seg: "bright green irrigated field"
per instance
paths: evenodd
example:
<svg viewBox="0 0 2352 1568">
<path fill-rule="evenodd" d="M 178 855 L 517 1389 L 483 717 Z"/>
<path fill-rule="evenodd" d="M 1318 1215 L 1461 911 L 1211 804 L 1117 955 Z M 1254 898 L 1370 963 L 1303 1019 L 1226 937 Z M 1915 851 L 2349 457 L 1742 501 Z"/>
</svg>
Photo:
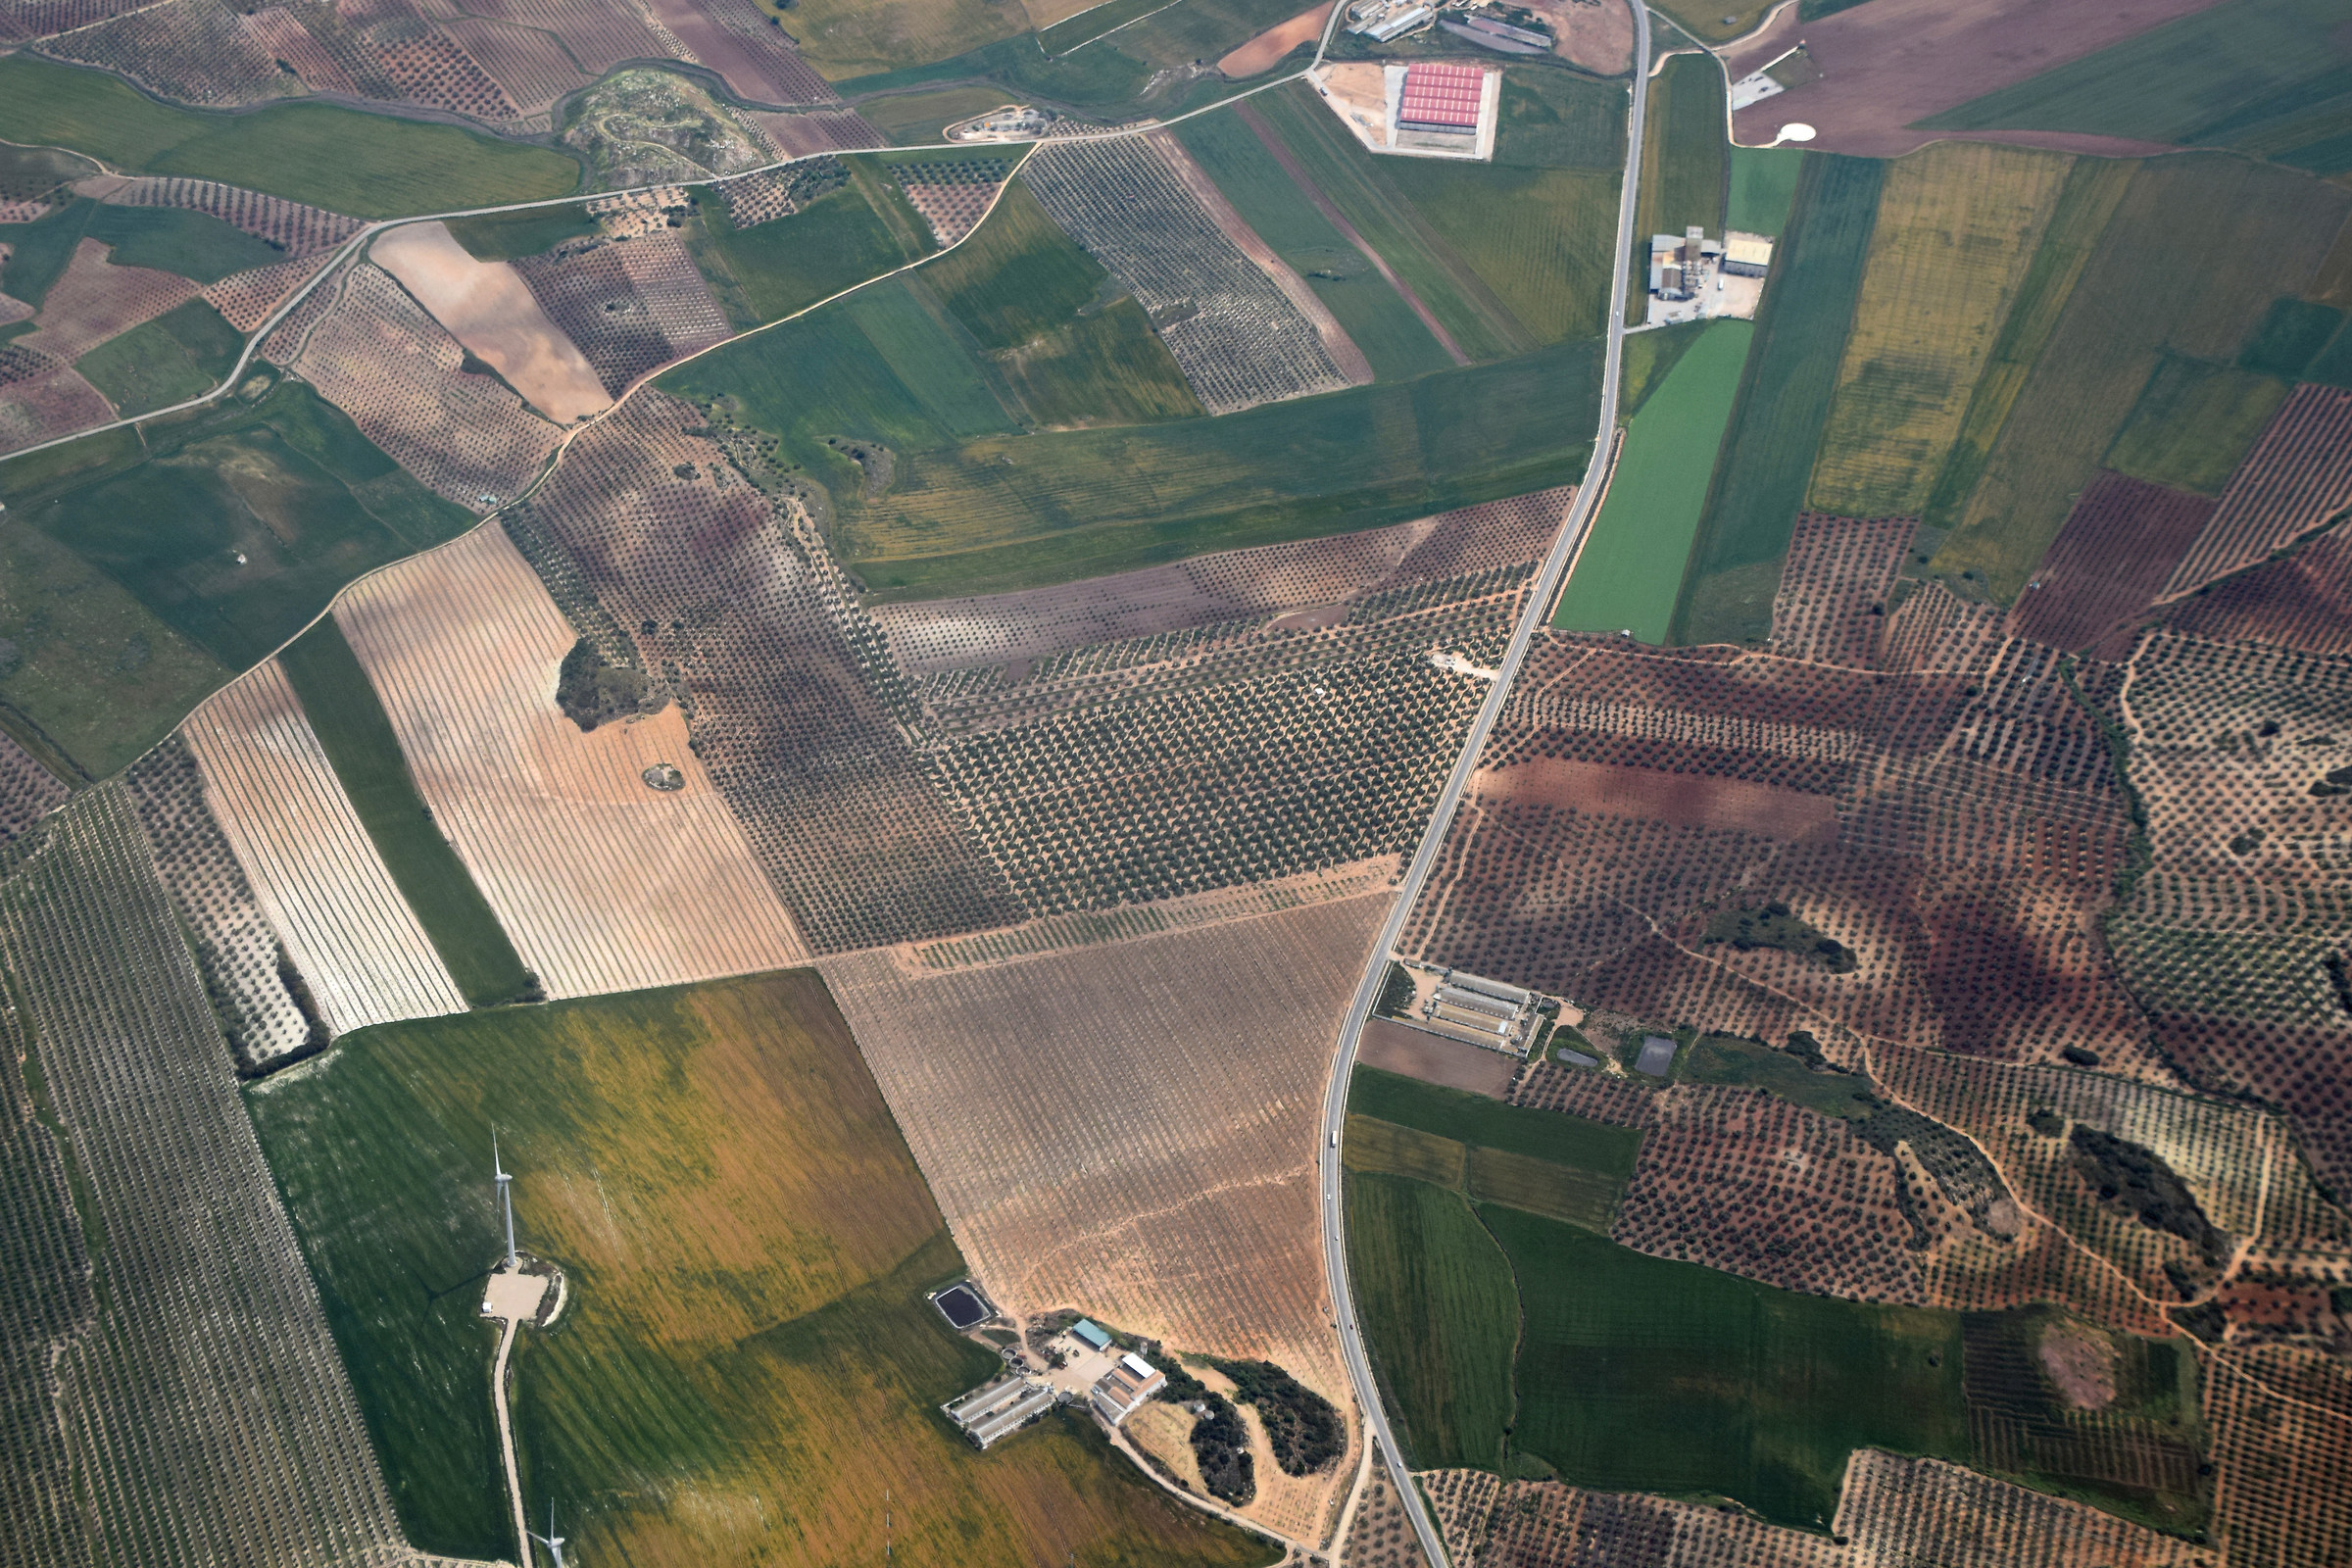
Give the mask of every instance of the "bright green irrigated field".
<svg viewBox="0 0 2352 1568">
<path fill-rule="evenodd" d="M 1964 130 L 2002 127 L 2078 131 L 2191 146 L 2227 146 L 2326 175 L 2352 170 L 2352 39 L 2343 31 L 2344 13 L 2335 0 L 2230 0 L 1919 122 L 1922 126 Z"/>
<path fill-rule="evenodd" d="M 2103 466 L 2144 480 L 2217 497 L 2290 390 L 2287 381 L 2278 377 L 2168 355 L 2160 360 L 2131 416 L 2105 457 Z"/>
<path fill-rule="evenodd" d="M 317 1065 L 249 1093 L 247 1103 L 315 1277 L 411 1541 L 427 1551 L 489 1559 L 513 1551 L 489 1411 L 493 1332 L 476 1314 L 483 1274 L 502 1245 L 488 1176 L 493 1129 L 510 1171 L 519 1242 L 566 1272 L 570 1296 L 554 1327 L 521 1331 L 511 1392 L 524 1490 L 536 1513 L 551 1500 L 581 1560 L 668 1568 L 708 1564 L 847 1564 L 898 1559 L 1012 1568 L 1056 1561 L 1233 1565 L 1270 1562 L 1262 1545 L 1167 1500 L 1079 1423 L 1054 1418 L 982 1456 L 954 1434 L 934 1406 L 1001 1369 L 993 1353 L 950 1334 L 922 1296 L 963 1269 L 933 1200 L 822 981 L 805 969 L 685 988 L 376 1027 L 347 1036 Z"/>
<path fill-rule="evenodd" d="M 60 485 L 14 493 L 12 469 L 0 465 L 0 489 L 46 532 L 98 565 L 178 631 L 233 669 L 248 667 L 301 629 L 353 576 L 456 536 L 470 520 L 460 509 L 433 497 L 304 384 L 286 381 L 254 405 L 227 399 L 187 419 L 149 427 L 149 459 Z"/>
<path fill-rule="evenodd" d="M 1618 172 L 1624 165 L 1629 93 L 1621 82 L 1597 82 L 1560 70 L 1516 65 L 1507 67 L 1500 103 L 1494 162 L 1506 165 L 1577 168 Z"/>
<path fill-rule="evenodd" d="M 1708 480 L 1734 408 L 1756 328 L 1746 321 L 1722 320 L 1709 323 L 1633 418 L 1602 507 L 1580 553 L 1551 623 L 1566 630 L 1613 633 L 1627 630 L 1643 643 L 1665 642 L 1708 495 Z"/>
<path fill-rule="evenodd" d="M 470 1004 L 485 1007 L 528 995 L 534 984 L 488 905 L 419 797 L 379 698 L 332 617 L 326 616 L 283 650 L 279 660 L 332 766 L 397 885 Z"/>
<path fill-rule="evenodd" d="M 1701 1267 L 1648 1257 L 1565 1224 L 1493 1204 L 1477 1211 L 1510 1261 L 1525 1320 L 1515 1371 L 1519 1398 L 1513 1445 L 1547 1461 L 1570 1483 L 1591 1488 L 1736 1498 L 1776 1524 L 1826 1529 L 1850 1450 L 1866 1446 L 1966 1461 L 1970 1456 L 1957 1313 L 1866 1304 L 1785 1292 Z"/>
<path fill-rule="evenodd" d="M 1918 514 L 1958 432 L 1979 375 L 2054 210 L 2073 160 L 2065 155 L 1982 143 L 1936 142 L 1893 163 L 1887 170 L 1855 314 L 1807 498 L 1809 510 L 1855 517 Z"/>
<path fill-rule="evenodd" d="M 1585 1170 L 1622 1183 L 1632 1172 L 1642 1137 L 1639 1129 L 1615 1126 L 1558 1112 L 1509 1105 L 1490 1099 L 1368 1067 L 1357 1067 L 1350 1081 L 1348 1113 L 1425 1132 L 1441 1138 Z"/>
<path fill-rule="evenodd" d="M 245 339 L 203 299 L 193 299 L 98 346 L 75 363 L 75 368 L 126 417 L 203 396 L 233 369 Z"/>
<path fill-rule="evenodd" d="M 1453 363 L 1432 333 L 1374 267 L 1310 201 L 1252 128 L 1252 121 L 1235 113 L 1221 113 L 1189 120 L 1177 127 L 1178 138 L 1250 226 L 1307 282 L 1369 361 L 1379 379 L 1400 379 L 1446 368 Z"/>
<path fill-rule="evenodd" d="M 1729 228 L 1778 237 L 1789 220 L 1804 155 L 1793 148 L 1767 149 L 1733 147 L 1730 154 L 1730 193 L 1725 225 Z"/>
<path fill-rule="evenodd" d="M 1508 1261 L 1462 1197 L 1447 1189 L 1398 1176 L 1351 1169 L 1345 1178 L 1349 1277 L 1359 1321 L 1400 1443 L 1414 1468 L 1460 1466 L 1499 1469 L 1513 1412 L 1512 1360 L 1519 1328 L 1519 1301 Z"/>
<path fill-rule="evenodd" d="M 1935 572 L 2003 603 L 2022 589 L 2128 419 L 2164 353 L 2219 362 L 2231 361 L 2278 295 L 2297 293 L 2309 282 L 2352 207 L 2352 194 L 2289 171 L 2222 154 L 2169 156 L 2139 166 L 2019 393 L 1952 531 L 1930 564 Z"/>
<path fill-rule="evenodd" d="M 853 161 L 853 181 L 792 215 L 746 229 L 730 229 L 721 211 L 710 206 L 687 227 L 688 245 L 721 306 L 739 330 L 782 318 L 865 280 L 895 270 L 930 251 L 927 229 L 918 236 L 863 161 Z"/>
<path fill-rule="evenodd" d="M 512 260 L 540 255 L 568 240 L 594 235 L 599 227 L 583 206 L 565 205 L 450 220 L 446 227 L 462 246 L 478 260 L 489 262 Z"/>
<path fill-rule="evenodd" d="M 1807 153 L 1790 229 L 1779 244 L 1728 436 L 1724 442 L 1668 633 L 1678 645 L 1760 640 L 1769 629 L 1771 604 L 1832 399 L 1876 215 L 1884 164 L 1867 160 Z"/>
<path fill-rule="evenodd" d="M 0 62 L 0 140 L 71 146 L 125 171 L 215 179 L 369 219 L 562 196 L 578 187 L 581 166 L 548 149 L 504 142 L 468 130 L 315 104 L 274 105 L 245 114 L 201 113 L 159 104 L 108 74 L 39 62 L 20 54 Z"/>
</svg>

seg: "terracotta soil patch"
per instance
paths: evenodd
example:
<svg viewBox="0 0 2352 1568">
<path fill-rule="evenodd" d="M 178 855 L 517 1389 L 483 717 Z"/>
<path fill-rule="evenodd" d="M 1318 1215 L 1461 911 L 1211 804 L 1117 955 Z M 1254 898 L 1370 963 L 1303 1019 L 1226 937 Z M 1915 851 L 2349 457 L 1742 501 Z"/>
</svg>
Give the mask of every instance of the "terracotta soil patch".
<svg viewBox="0 0 2352 1568">
<path fill-rule="evenodd" d="M 2042 1334 L 2038 1349 L 2038 1360 L 2075 1409 L 2100 1410 L 2115 1402 L 2116 1349 L 2105 1335 L 2086 1325 L 2062 1319 L 2053 1321 Z"/>
<path fill-rule="evenodd" d="M 111 248 L 94 239 L 80 239 L 66 271 L 55 280 L 40 308 L 34 330 L 14 340 L 16 346 L 40 352 L 68 365 L 110 338 L 164 314 L 197 294 L 198 284 L 174 274 L 143 268 L 114 266 L 109 259 Z"/>
<path fill-rule="evenodd" d="M 1733 118 L 1733 140 L 1741 145 L 1769 144 L 1783 124 L 1800 121 L 1817 127 L 1814 149 L 1888 159 L 1955 133 L 1906 128 L 1913 122 L 2206 8 L 2216 0 L 2115 0 L 2099 5 L 2050 5 L 2041 0 L 1993 0 L 1959 8 L 1943 0 L 1873 0 L 1822 19 L 1802 23 L 1792 5 L 1728 60 L 1733 80 L 1760 69 L 1802 38 L 1823 78 L 1739 111 Z M 2076 133 L 2007 130 L 1967 133 L 1958 139 L 1987 140 L 2108 156 L 2124 156 L 2168 150 L 2161 144 Z"/>
<path fill-rule="evenodd" d="M 390 272 L 470 354 L 494 368 L 529 403 L 559 422 L 566 423 L 609 407 L 612 400 L 577 346 L 557 327 L 511 264 L 479 262 L 464 249 L 441 221 L 397 227 L 373 243 L 370 259 Z"/>
<path fill-rule="evenodd" d="M 1299 45 L 1313 41 L 1319 36 L 1330 12 L 1330 4 L 1312 7 L 1255 36 L 1217 61 L 1217 71 L 1228 79 L 1238 79 L 1257 74 L 1270 69 Z"/>
<path fill-rule="evenodd" d="M 1520 804 L 1540 804 L 1679 826 L 1729 829 L 1792 842 L 1828 837 L 1836 832 L 1835 800 L 1826 796 L 1740 780 L 1544 758 L 1496 770 L 1482 770 L 1472 779 L 1473 792 Z"/>
<path fill-rule="evenodd" d="M 1359 1037 L 1358 1063 L 1444 1086 L 1503 1100 L 1522 1064 L 1515 1058 L 1426 1033 L 1389 1019 L 1368 1018 Z"/>
<path fill-rule="evenodd" d="M 807 958 L 797 931 L 693 750 L 678 709 L 582 733 L 555 703 L 558 666 L 578 636 L 503 531 L 493 525 L 364 580 L 337 607 L 334 615 L 383 700 L 419 791 L 527 964 L 557 998 L 666 985 L 791 965 Z M 681 770 L 681 790 L 649 789 L 642 772 L 664 761 Z"/>
<path fill-rule="evenodd" d="M 754 104 L 784 105 L 838 102 L 825 80 L 765 25 L 766 16 L 745 0 L 651 0 L 647 8 L 659 24 L 679 39 L 705 67 L 720 75 L 736 95 Z"/>
</svg>

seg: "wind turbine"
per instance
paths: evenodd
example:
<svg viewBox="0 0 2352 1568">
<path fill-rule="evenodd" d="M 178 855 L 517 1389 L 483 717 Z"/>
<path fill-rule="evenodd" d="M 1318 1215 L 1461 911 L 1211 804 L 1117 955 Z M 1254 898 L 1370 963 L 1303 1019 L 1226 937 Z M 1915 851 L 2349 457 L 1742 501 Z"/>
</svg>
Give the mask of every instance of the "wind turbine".
<svg viewBox="0 0 2352 1568">
<path fill-rule="evenodd" d="M 525 1531 L 531 1538 L 547 1547 L 554 1563 L 554 1568 L 564 1568 L 564 1538 L 555 1535 L 554 1504 L 551 1498 L 549 1511 L 550 1525 L 549 1534 L 545 1536 Z"/>
<path fill-rule="evenodd" d="M 507 1244 L 505 1265 L 509 1271 L 515 1270 L 518 1262 L 515 1250 L 510 1189 L 512 1176 L 503 1170 L 499 1157 L 496 1133 L 494 1129 L 494 1171 L 497 1188 L 504 1214 Z"/>
</svg>

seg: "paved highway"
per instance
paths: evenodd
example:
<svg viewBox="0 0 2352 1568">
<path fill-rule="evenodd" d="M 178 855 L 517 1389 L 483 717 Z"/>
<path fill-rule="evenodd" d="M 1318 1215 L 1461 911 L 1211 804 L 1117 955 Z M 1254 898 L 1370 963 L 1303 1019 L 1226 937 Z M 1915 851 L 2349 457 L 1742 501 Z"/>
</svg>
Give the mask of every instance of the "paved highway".
<svg viewBox="0 0 2352 1568">
<path fill-rule="evenodd" d="M 1469 778 L 1562 578 L 1596 510 L 1619 399 L 1622 343 L 1635 237 L 1635 212 L 1643 134 L 1650 37 L 1646 6 L 1634 4 L 1637 28 L 1627 161 L 1622 182 L 1616 266 L 1608 318 L 1599 422 L 1592 465 L 1539 573 L 1491 691 L 1481 707 L 1378 939 L 1342 1026 L 1319 1137 L 1318 1154 L 1325 1268 L 1345 1361 L 1358 1406 L 1407 1510 L 1432 1568 L 1449 1568 L 1444 1544 L 1419 1499 L 1390 1428 L 1359 1333 L 1347 1271 L 1340 1143 L 1358 1037 L 1380 991 L 1390 954 L 1430 871 Z"/>
</svg>

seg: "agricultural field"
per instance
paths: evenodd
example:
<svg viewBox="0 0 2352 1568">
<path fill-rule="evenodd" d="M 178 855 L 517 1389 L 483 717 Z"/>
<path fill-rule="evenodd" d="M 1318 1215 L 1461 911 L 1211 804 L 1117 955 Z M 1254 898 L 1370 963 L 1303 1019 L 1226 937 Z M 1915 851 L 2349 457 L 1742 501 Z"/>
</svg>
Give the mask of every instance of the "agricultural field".
<svg viewBox="0 0 2352 1568">
<path fill-rule="evenodd" d="M 1714 466 L 1704 510 L 1667 633 L 1683 645 L 1762 640 L 1786 550 L 1833 403 L 1838 372 L 1863 275 L 1882 187 L 1884 165 L 1807 153 L 1798 185 L 1795 216 L 1782 239 L 1729 429 Z"/>
<path fill-rule="evenodd" d="M 1790 219 L 1805 155 L 1794 148 L 1771 149 L 1734 146 L 1730 152 L 1729 192 L 1725 227 L 1776 237 L 1782 233 Z"/>
<path fill-rule="evenodd" d="M 2344 438 L 2352 426 L 2352 391 L 2310 385 L 2295 388 L 2222 494 L 2209 520 L 2164 586 L 2168 598 L 2196 591 L 2234 571 L 2253 564 L 2329 521 L 2352 497 L 2352 449 Z"/>
<path fill-rule="evenodd" d="M 204 798 L 271 929 L 284 933 L 284 949 L 327 1029 L 337 1034 L 390 1019 L 462 1011 L 468 1004 L 422 925 L 401 893 L 278 662 L 271 660 L 206 701 L 182 727 L 185 744 L 201 770 Z"/>
<path fill-rule="evenodd" d="M 1702 459 L 1722 446 L 1757 330 L 1747 321 L 1711 322 L 1683 355 L 1630 422 L 1599 515 L 1581 550 L 1551 624 L 1580 632 L 1626 632 L 1648 644 L 1665 642 L 1708 497 L 1709 464 Z"/>
<path fill-rule="evenodd" d="M 2013 633 L 2072 652 L 2098 652 L 2115 658 L 2132 635 L 2132 622 L 2149 608 L 2213 515 L 2213 501 L 2103 469 L 2082 493 L 2036 570 L 2032 591 L 2020 595 L 2006 625 Z"/>
<path fill-rule="evenodd" d="M 600 380 L 578 349 L 548 318 L 511 264 L 476 260 L 440 221 L 401 225 L 370 244 L 368 258 L 387 272 L 458 341 L 471 360 L 478 360 L 538 412 L 559 424 L 568 424 L 611 407 Z"/>
<path fill-rule="evenodd" d="M 465 205 L 492 205 L 565 195 L 579 184 L 579 166 L 548 149 L 513 144 L 456 126 L 394 119 L 317 104 L 274 105 L 228 121 L 154 102 L 114 78 L 19 55 L 0 63 L 0 138 L 36 145 L 54 143 L 80 149 L 126 172 L 216 180 L 363 219 L 377 219 Z"/>
<path fill-rule="evenodd" d="M 1007 1564 L 1078 1550 L 1142 1562 L 1262 1562 L 1257 1544 L 1166 1502 L 1089 1435 L 1056 1419 L 982 1458 L 929 1409 L 990 1374 L 995 1358 L 949 1334 L 920 1293 L 956 1277 L 961 1263 L 921 1174 L 821 981 L 806 970 L 536 1008 L 389 1025 L 351 1036 L 316 1070 L 248 1096 L 256 1130 L 288 1200 L 309 1262 L 335 1301 L 334 1328 L 412 1541 L 430 1551 L 486 1559 L 512 1549 L 484 1391 L 491 1338 L 473 1314 L 470 1285 L 499 1248 L 496 1213 L 478 1177 L 496 1118 L 523 1247 L 566 1270 L 569 1297 L 555 1327 L 523 1336 L 513 1376 L 517 1444 L 531 1493 L 562 1499 L 559 1524 L 583 1552 L 649 1562 L 859 1560 L 884 1540 L 887 1484 L 894 1549 Z M 405 1310 L 418 1279 L 449 1283 L 431 1311 Z M 838 1377 L 837 1358 L 855 1353 L 865 1373 Z M 747 1539 L 741 1519 L 757 1514 L 767 1527 Z"/>
<path fill-rule="evenodd" d="M 1634 237 L 1638 260 L 1646 261 L 1648 236 L 1659 233 L 1681 234 L 1694 224 L 1714 236 L 1723 232 L 1731 173 L 1720 68 L 1710 57 L 1687 55 L 1671 58 L 1651 83 Z M 1645 294 L 1629 289 L 1629 319 L 1638 320 L 1647 304 Z"/>
<path fill-rule="evenodd" d="M 729 335 L 729 323 L 684 246 L 666 229 L 656 229 L 619 244 L 607 245 L 576 255 L 534 255 L 517 262 L 515 270 L 554 325 L 579 349 L 607 392 L 616 395 L 668 364 L 716 345 Z"/>
<path fill-rule="evenodd" d="M 68 1289 L 44 1328 L 56 1354 L 30 1402 L 12 1373 L 10 1395 L 31 1463 L 9 1486 L 34 1512 L 9 1517 L 9 1542 L 30 1561 L 296 1561 L 401 1556 L 407 1547 L 325 1315 L 243 1110 L 217 1022 L 122 786 L 108 782 L 88 791 L 12 852 L 0 896 L 0 943 L 17 1002 L 9 1026 L 10 1061 L 25 1050 L 34 1115 L 70 1148 L 68 1210 L 51 1163 L 45 1183 L 23 1182 L 15 1150 L 8 1165 L 13 1236 L 24 1242 L 24 1275 L 11 1268 L 11 1293 L 43 1274 L 54 1287 L 90 1266 L 85 1289 Z"/>
<path fill-rule="evenodd" d="M 2159 361 L 2135 406 L 2106 455 L 2105 467 L 2143 480 L 2198 495 L 2218 496 L 2290 392 L 2285 380 L 2230 367 L 2166 355 Z"/>
<path fill-rule="evenodd" d="M 2136 169 L 2048 336 L 1932 567 L 1936 575 L 1972 594 L 2012 602 L 2062 526 L 2071 501 L 2090 481 L 2166 354 L 2227 362 L 2263 320 L 2271 299 L 2309 281 L 2352 205 L 2352 198 L 2292 172 L 2215 154 L 2150 161 Z"/>
<path fill-rule="evenodd" d="M 660 687 L 629 718 L 584 731 L 557 703 L 557 670 L 580 637 L 502 530 L 486 526 L 457 543 L 370 576 L 337 603 L 333 618 L 380 699 L 434 828 L 447 836 L 540 987 L 561 998 L 775 968 L 802 958 L 807 950 L 691 746 L 683 713 Z M 657 788 L 649 776 L 666 765 L 679 782 Z"/>
<path fill-rule="evenodd" d="M 1567 72 L 1518 67 L 1505 69 L 1495 159 L 1506 165 L 1591 169 L 1614 172 L 1625 163 L 1627 94 L 1621 85 L 1597 83 Z"/>
<path fill-rule="evenodd" d="M 1378 894 L 1305 904 L 1283 912 L 928 973 L 887 951 L 830 959 L 822 967 L 963 1251 L 996 1300 L 1016 1318 L 1068 1306 L 1193 1353 L 1272 1361 L 1329 1398 L 1345 1393 L 1326 1312 L 1314 1219 L 1316 1119 L 1336 1017 L 1382 910 Z M 1346 1461 L 1317 1485 L 1344 1488 L 1354 1467 Z M 1075 1083 L 1117 1084 L 1118 1094 L 1071 1094 Z M 1309 1517 L 1299 1538 L 1329 1527 Z"/>
<path fill-rule="evenodd" d="M 1984 144 L 1943 141 L 1888 166 L 1833 401 L 1810 483 L 1809 510 L 1843 516 L 1919 515 L 1945 455 L 1955 440 L 1981 371 L 2057 204 L 2073 160 L 2060 155 Z"/>
<path fill-rule="evenodd" d="M 112 403 L 120 417 L 145 414 L 202 396 L 223 380 L 235 367 L 245 339 L 213 307 L 201 299 L 192 299 L 107 341 L 75 361 L 75 369 Z"/>
<path fill-rule="evenodd" d="M 2352 169 L 2341 135 L 2347 100 L 2340 76 L 2348 52 L 2337 28 L 2340 17 L 2322 0 L 2230 0 L 1927 118 L 1922 128 L 1956 130 L 2020 129 L 2074 132 L 2190 147 L 2227 147 L 2327 176 Z"/>
</svg>

